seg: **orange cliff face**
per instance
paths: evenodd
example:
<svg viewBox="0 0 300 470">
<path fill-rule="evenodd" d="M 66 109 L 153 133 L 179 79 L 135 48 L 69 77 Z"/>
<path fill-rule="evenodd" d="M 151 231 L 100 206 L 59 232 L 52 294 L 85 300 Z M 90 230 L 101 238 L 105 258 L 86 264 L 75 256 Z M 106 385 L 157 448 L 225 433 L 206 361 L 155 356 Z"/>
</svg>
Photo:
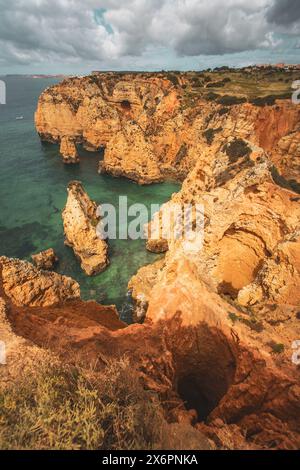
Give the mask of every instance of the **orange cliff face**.
<svg viewBox="0 0 300 470">
<path fill-rule="evenodd" d="M 187 94 L 188 78 L 179 75 L 176 84 L 162 74 L 100 74 L 91 77 L 69 79 L 45 91 L 40 98 L 36 115 L 36 127 L 42 139 L 58 142 L 68 139 L 91 150 L 104 146 L 105 154 L 100 170 L 116 176 L 125 176 L 143 185 L 172 177 L 183 182 L 181 190 L 155 216 L 149 226 L 162 230 L 163 213 L 172 204 L 201 204 L 204 209 L 204 240 L 200 249 L 173 237 L 149 239 L 146 247 L 152 252 L 166 252 L 164 259 L 143 268 L 131 279 L 129 285 L 137 305 L 137 317 L 145 323 L 126 326 L 116 318 L 116 309 L 74 299 L 62 298 L 58 305 L 32 307 L 29 303 L 18 305 L 19 290 L 5 289 L 6 277 L 2 279 L 2 297 L 9 307 L 7 315 L 15 332 L 42 347 L 46 344 L 53 353 L 68 361 L 75 357 L 86 364 L 95 363 L 100 369 L 110 357 L 119 358 L 126 354 L 138 370 L 144 386 L 159 393 L 169 420 L 179 420 L 178 403 L 183 414 L 185 405 L 197 419 L 195 426 L 222 448 L 230 437 L 233 448 L 257 448 L 296 449 L 300 446 L 299 381 L 299 366 L 292 361 L 293 343 L 300 339 L 299 313 L 300 309 L 300 227 L 299 196 L 288 187 L 279 187 L 273 166 L 288 180 L 299 177 L 299 108 L 287 100 L 277 100 L 273 106 L 259 106 L 249 103 L 222 105 L 201 95 Z M 31 271 L 23 266 L 11 279 L 12 284 L 27 286 L 26 277 Z M 33 301 L 44 298 L 39 283 Z M 76 252 L 83 244 L 75 234 Z M 97 308 L 104 314 L 97 317 Z"/>
<path fill-rule="evenodd" d="M 296 179 L 299 168 L 299 138 L 300 114 L 299 107 L 288 100 L 277 100 L 273 106 L 258 106 L 248 103 L 225 106 L 205 99 L 202 95 L 191 95 L 186 91 L 188 82 L 176 85 L 162 74 L 128 74 L 100 73 L 89 77 L 68 79 L 44 91 L 40 97 L 35 117 L 36 128 L 42 139 L 51 142 L 61 142 L 61 149 L 65 162 L 77 161 L 77 154 L 73 143 L 81 143 L 89 150 L 106 149 L 100 170 L 118 176 L 124 176 L 134 180 L 141 184 L 147 184 L 169 178 L 184 180 L 201 155 L 213 148 L 219 148 L 226 143 L 228 138 L 241 138 L 261 147 L 268 153 L 271 161 L 277 166 L 280 173 L 288 179 Z M 183 81 L 177 78 L 178 83 Z"/>
<path fill-rule="evenodd" d="M 243 443 L 260 448 L 298 448 L 300 443 L 299 386 L 299 366 L 292 361 L 293 345 L 300 337 L 299 311 L 300 307 L 300 215 L 299 198 L 292 192 L 277 186 L 271 178 L 270 163 L 265 152 L 253 146 L 241 157 L 235 158 L 230 146 L 207 159 L 204 179 L 202 161 L 193 169 L 183 184 L 182 189 L 164 206 L 151 223 L 163 232 L 163 213 L 172 204 L 194 203 L 203 205 L 205 218 L 203 247 L 197 248 L 197 238 L 193 246 L 171 235 L 169 239 L 148 239 L 148 250 L 167 252 L 164 260 L 140 269 L 128 284 L 137 302 L 137 311 L 140 318 L 143 309 L 146 325 L 159 325 L 173 354 L 176 389 L 202 417 L 197 427 L 220 444 L 226 435 L 233 440 L 239 436 L 247 436 Z M 240 152 L 242 147 L 234 145 Z M 244 445 L 239 441 L 238 448 Z"/>
<path fill-rule="evenodd" d="M 295 449 L 299 447 L 299 371 L 291 362 L 288 348 L 279 355 L 274 352 L 272 343 L 278 344 L 284 336 L 285 345 L 292 339 L 297 321 L 294 310 L 290 309 L 285 320 L 281 319 L 281 328 L 275 328 L 270 319 L 263 322 L 263 328 L 250 319 L 249 315 L 230 304 L 209 289 L 199 276 L 196 263 L 187 259 L 170 259 L 152 293 L 145 323 L 127 326 L 118 320 L 115 308 L 77 300 L 65 299 L 56 304 L 45 306 L 16 306 L 16 295 L 3 288 L 7 274 L 0 275 L 0 331 L 7 341 L 9 360 L 14 359 L 14 370 L 31 360 L 47 360 L 49 353 L 62 361 L 102 370 L 110 360 L 126 357 L 138 372 L 144 387 L 157 393 L 165 407 L 166 418 L 171 422 L 185 420 L 193 423 L 195 429 L 207 435 L 217 447 L 227 447 L 229 439 L 231 448 L 249 449 L 266 448 Z M 29 275 L 28 266 L 21 263 L 18 272 L 14 272 L 14 283 L 25 285 Z M 2 259 L 2 265 L 7 269 L 17 261 Z M 183 402 L 194 412 L 185 411 Z"/>
<path fill-rule="evenodd" d="M 288 179 L 292 179 L 299 180 L 300 170 L 300 107 L 290 102 L 279 103 L 275 106 L 262 108 L 258 114 L 256 125 L 256 133 L 258 136 L 258 141 L 259 145 L 269 152 L 272 160 L 282 175 Z"/>
</svg>

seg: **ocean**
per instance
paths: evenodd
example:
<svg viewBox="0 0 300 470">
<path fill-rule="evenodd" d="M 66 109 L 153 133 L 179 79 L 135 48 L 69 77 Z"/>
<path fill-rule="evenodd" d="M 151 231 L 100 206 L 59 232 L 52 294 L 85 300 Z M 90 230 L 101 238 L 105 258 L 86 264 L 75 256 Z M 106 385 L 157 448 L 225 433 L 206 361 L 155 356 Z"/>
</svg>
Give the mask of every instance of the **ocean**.
<svg viewBox="0 0 300 470">
<path fill-rule="evenodd" d="M 42 144 L 36 132 L 34 124 L 34 114 L 40 93 L 47 87 L 58 82 L 57 79 L 14 77 L 6 77 L 5 80 L 7 93 L 6 105 L 0 105 L 0 255 L 30 260 L 32 254 L 51 247 L 55 249 L 60 261 L 56 272 L 73 277 L 80 283 L 83 300 L 92 299 L 105 304 L 116 304 L 120 311 L 126 302 L 127 284 L 130 278 L 142 266 L 153 262 L 161 256 L 146 252 L 144 240 L 113 240 L 109 242 L 111 263 L 105 272 L 91 278 L 84 274 L 71 249 L 65 246 L 61 213 L 67 198 L 67 185 L 72 179 L 81 181 L 89 196 L 98 203 L 118 204 L 119 196 L 128 196 L 128 204 L 141 203 L 150 208 L 150 204 L 161 204 L 168 200 L 173 192 L 178 192 L 179 184 L 169 182 L 147 186 L 140 186 L 125 179 L 116 179 L 106 175 L 98 175 L 97 170 L 100 154 L 80 150 L 81 165 L 67 166 L 62 163 L 57 145 Z M 23 116 L 20 120 L 15 118 Z"/>
</svg>

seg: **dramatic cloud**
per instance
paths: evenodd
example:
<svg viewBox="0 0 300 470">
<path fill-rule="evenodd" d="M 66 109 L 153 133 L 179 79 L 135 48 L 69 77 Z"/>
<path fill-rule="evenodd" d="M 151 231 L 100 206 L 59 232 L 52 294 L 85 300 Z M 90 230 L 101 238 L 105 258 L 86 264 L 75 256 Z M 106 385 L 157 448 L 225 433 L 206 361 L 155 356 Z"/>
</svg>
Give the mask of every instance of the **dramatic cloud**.
<svg viewBox="0 0 300 470">
<path fill-rule="evenodd" d="M 276 0 L 275 2 L 269 10 L 267 17 L 270 22 L 273 22 L 279 25 L 290 25 L 300 21 L 300 4 L 299 0 Z"/>
<path fill-rule="evenodd" d="M 141 0 L 0 0 L 0 64 L 28 64 L 54 62 L 69 64 L 92 63 L 110 65 L 126 58 L 152 56 L 154 62 L 162 50 L 181 57 L 190 57 L 202 55 L 217 55 L 262 49 L 272 51 L 279 43 L 276 33 L 293 36 L 299 34 L 300 0 L 232 0 Z"/>
<path fill-rule="evenodd" d="M 291 36 L 300 36 L 300 0 L 275 0 L 275 1 L 271 8 L 269 9 L 267 17 L 268 21 L 278 26 L 279 31 L 286 33 Z"/>
</svg>

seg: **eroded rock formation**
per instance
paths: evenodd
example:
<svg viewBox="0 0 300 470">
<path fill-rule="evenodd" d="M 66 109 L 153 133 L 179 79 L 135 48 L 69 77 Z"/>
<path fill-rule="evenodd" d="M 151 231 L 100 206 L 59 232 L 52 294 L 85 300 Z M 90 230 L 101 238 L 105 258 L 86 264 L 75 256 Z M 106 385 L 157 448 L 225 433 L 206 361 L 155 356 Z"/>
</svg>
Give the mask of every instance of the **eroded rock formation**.
<svg viewBox="0 0 300 470">
<path fill-rule="evenodd" d="M 74 181 L 68 185 L 68 196 L 66 205 L 62 215 L 65 235 L 65 244 L 72 248 L 76 256 L 80 259 L 82 268 L 87 275 L 94 275 L 104 270 L 109 263 L 108 256 L 108 246 L 106 241 L 100 237 L 101 231 L 101 219 L 97 211 L 97 206 L 95 202 L 91 201 L 80 182 Z"/>
<path fill-rule="evenodd" d="M 300 115 L 299 106 L 294 105 L 290 100 L 275 100 L 273 105 L 262 106 L 249 103 L 236 104 L 233 99 L 227 106 L 211 99 L 205 87 L 200 93 L 193 86 L 194 77 L 183 74 L 174 78 L 164 74 L 103 74 L 99 73 L 89 77 L 68 79 L 59 84 L 47 89 L 40 97 L 35 117 L 36 127 L 42 139 L 51 142 L 67 142 L 74 147 L 74 142 L 82 143 L 89 151 L 107 147 L 101 165 L 101 171 L 117 176 L 125 176 L 142 184 L 173 178 L 182 182 L 201 157 L 204 162 L 206 153 L 217 151 L 227 142 L 228 138 L 242 138 L 265 150 L 281 175 L 290 180 L 297 180 L 299 173 L 299 137 Z"/>
<path fill-rule="evenodd" d="M 266 307 L 260 322 L 251 314 L 240 310 L 209 289 L 199 277 L 197 267 L 191 259 L 178 259 L 167 263 L 161 274 L 160 283 L 155 286 L 150 297 L 146 323 L 126 326 L 118 320 L 114 307 L 101 307 L 94 302 L 71 301 L 47 308 L 34 307 L 16 307 L 13 299 L 0 292 L 7 306 L 6 316 L 9 320 L 14 332 L 41 347 L 46 346 L 62 360 L 102 369 L 109 360 L 126 355 L 137 369 L 145 387 L 158 393 L 165 407 L 166 415 L 171 422 L 191 423 L 215 442 L 216 447 L 248 449 L 263 448 L 295 449 L 299 447 L 299 369 L 291 361 L 291 340 L 300 333 L 296 309 L 290 306 L 281 311 L 280 327 L 276 328 L 270 319 L 275 319 L 281 308 Z M 275 349 L 281 343 L 282 349 Z"/>
<path fill-rule="evenodd" d="M 53 269 L 56 264 L 58 263 L 58 259 L 53 249 L 49 247 L 49 249 L 33 255 L 31 257 L 33 261 L 37 268 L 49 270 Z"/>
<path fill-rule="evenodd" d="M 45 91 L 40 98 L 36 116 L 37 129 L 42 139 L 59 143 L 64 136 L 92 150 L 106 147 L 101 171 L 130 178 L 142 184 L 173 178 L 183 181 L 182 187 L 154 218 L 147 229 L 156 235 L 147 241 L 147 249 L 157 252 L 167 252 L 163 260 L 143 268 L 130 280 L 129 287 L 137 304 L 139 321 L 144 315 L 145 323 L 126 326 L 116 318 L 113 308 L 77 301 L 49 308 L 16 307 L 12 286 L 8 291 L 3 273 L 3 297 L 10 307 L 7 314 L 14 331 L 41 346 L 46 345 L 65 360 L 96 364 L 99 369 L 111 358 L 119 358 L 126 354 L 139 371 L 143 386 L 158 393 L 170 422 L 189 422 L 212 439 L 218 448 L 249 448 L 298 449 L 300 444 L 299 367 L 292 357 L 294 342 L 300 339 L 299 309 L 300 261 L 300 219 L 299 198 L 287 180 L 297 179 L 299 172 L 299 108 L 287 100 L 275 100 L 273 105 L 263 106 L 240 100 L 217 100 L 191 93 L 189 78 L 184 75 L 169 80 L 162 74 L 149 76 L 135 75 L 98 74 L 91 77 L 69 79 Z M 95 208 L 78 183 L 72 183 L 63 217 L 68 242 L 80 258 L 85 271 L 91 274 L 106 265 L 107 248 L 101 243 L 97 252 Z M 188 204 L 201 206 L 204 214 L 204 232 L 197 228 L 194 240 L 179 239 L 173 235 L 172 226 L 164 231 L 164 217 L 173 203 L 180 207 Z M 94 314 L 96 309 L 104 309 L 102 317 Z"/>
<path fill-rule="evenodd" d="M 60 154 L 62 155 L 63 161 L 64 163 L 69 164 L 74 164 L 79 163 L 79 157 L 77 149 L 75 144 L 73 140 L 69 137 L 62 137 L 60 145 Z"/>
<path fill-rule="evenodd" d="M 249 143 L 229 139 L 226 146 L 206 160 L 205 169 L 201 158 L 184 182 L 181 190 L 156 215 L 148 228 L 161 234 L 161 238 L 148 239 L 147 246 L 154 251 L 168 251 L 164 260 L 142 269 L 131 279 L 129 286 L 139 309 L 142 301 L 145 305 L 146 324 L 165 326 L 164 333 L 172 347 L 177 390 L 181 397 L 186 400 L 188 408 L 197 409 L 201 424 L 196 425 L 221 444 L 228 436 L 241 446 L 241 436 L 246 435 L 246 441 L 257 447 L 296 448 L 299 444 L 300 418 L 298 402 L 299 393 L 299 368 L 292 361 L 293 345 L 300 335 L 299 313 L 300 259 L 299 241 L 300 215 L 299 199 L 293 192 L 277 186 L 272 179 L 270 163 L 265 152 Z M 173 230 L 164 230 L 164 216 L 173 204 L 182 206 L 200 204 L 204 211 L 203 245 L 199 247 L 199 238 L 188 242 L 184 238 L 175 238 Z M 289 419 L 287 410 L 293 409 Z M 164 238 L 163 233 L 168 233 L 170 238 Z"/>
<path fill-rule="evenodd" d="M 300 282 L 299 273 L 299 228 L 300 212 L 299 201 L 295 194 L 274 184 L 270 171 L 267 157 L 262 150 L 249 148 L 249 152 L 232 163 L 226 152 L 218 152 L 210 167 L 206 166 L 206 182 L 203 182 L 201 161 L 197 164 L 183 184 L 181 191 L 174 195 L 170 203 L 165 204 L 149 226 L 153 233 L 163 233 L 164 213 L 174 204 L 198 204 L 204 207 L 204 236 L 203 247 L 192 255 L 198 267 L 199 276 L 216 292 L 240 299 L 244 305 L 248 302 L 253 305 L 262 301 L 289 303 L 290 299 L 299 304 L 297 289 Z M 174 231 L 170 230 L 171 239 L 149 239 L 147 243 L 148 249 L 155 251 L 170 249 L 167 259 L 184 255 L 184 244 L 171 237 Z"/>
<path fill-rule="evenodd" d="M 19 306 L 44 307 L 54 305 L 69 300 L 80 298 L 80 288 L 78 283 L 69 277 L 63 276 L 53 272 L 44 271 L 40 270 L 27 261 L 22 261 L 5 257 L 0 257 L 0 267 L 4 294 L 13 301 L 15 305 Z"/>
</svg>

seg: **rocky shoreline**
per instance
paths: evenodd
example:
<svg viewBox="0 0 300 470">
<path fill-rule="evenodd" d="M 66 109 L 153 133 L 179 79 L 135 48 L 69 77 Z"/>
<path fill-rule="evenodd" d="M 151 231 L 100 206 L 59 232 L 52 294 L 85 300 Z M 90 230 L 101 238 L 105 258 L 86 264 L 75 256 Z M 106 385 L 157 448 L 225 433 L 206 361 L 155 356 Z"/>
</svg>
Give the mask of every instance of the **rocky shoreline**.
<svg viewBox="0 0 300 470">
<path fill-rule="evenodd" d="M 140 269 L 128 284 L 136 303 L 136 317 L 139 323 L 128 326 L 119 320 L 115 307 L 81 301 L 79 285 L 69 278 L 33 267 L 30 263 L 0 257 L 0 295 L 3 314 L 10 323 L 13 334 L 69 363 L 92 364 L 101 371 L 110 359 L 120 359 L 125 355 L 137 370 L 144 388 L 157 393 L 169 423 L 186 423 L 209 440 L 214 448 L 228 448 L 228 439 L 234 449 L 298 449 L 300 444 L 299 366 L 292 361 L 293 343 L 300 339 L 300 213 L 299 198 L 289 183 L 299 176 L 300 109 L 287 100 L 279 100 L 270 106 L 261 106 L 248 102 L 224 105 L 201 95 L 197 98 L 188 96 L 192 86 L 188 74 L 178 75 L 176 84 L 163 74 L 143 75 L 97 74 L 89 77 L 68 79 L 44 92 L 40 98 L 35 118 L 37 130 L 42 140 L 62 143 L 65 139 L 73 143 L 71 149 L 61 153 L 77 160 L 76 144 L 80 143 L 90 150 L 105 149 L 101 170 L 117 177 L 124 176 L 142 185 L 173 178 L 183 182 L 182 187 L 150 222 L 149 226 L 162 232 L 163 214 L 171 204 L 201 204 L 204 208 L 204 240 L 200 250 L 173 237 L 147 239 L 147 250 L 166 253 L 164 259 Z M 66 243 L 72 247 L 87 275 L 102 271 L 108 264 L 107 243 L 96 236 L 96 226 L 100 221 L 93 203 L 79 182 L 71 182 L 68 189 L 68 199 L 63 214 Z"/>
</svg>

